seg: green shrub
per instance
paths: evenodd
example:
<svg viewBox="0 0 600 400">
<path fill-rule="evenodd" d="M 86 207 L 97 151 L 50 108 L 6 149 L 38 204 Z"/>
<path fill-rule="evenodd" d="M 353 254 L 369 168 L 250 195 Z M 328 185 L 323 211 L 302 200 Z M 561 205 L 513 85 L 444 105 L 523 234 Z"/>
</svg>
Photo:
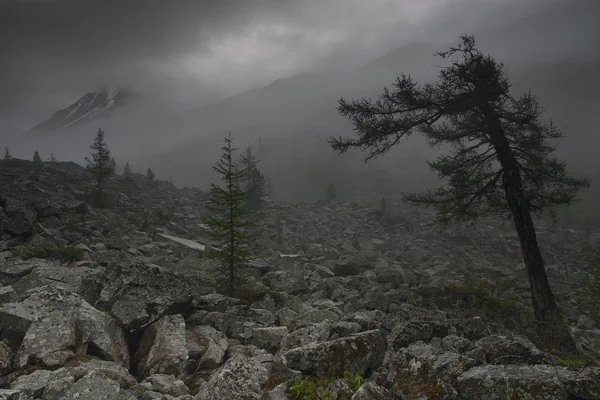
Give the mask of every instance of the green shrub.
<svg viewBox="0 0 600 400">
<path fill-rule="evenodd" d="M 364 379 L 363 375 L 359 373 L 355 374 L 357 375 L 352 375 L 349 371 L 345 371 L 344 376 L 345 379 L 348 385 L 351 389 L 354 393 L 355 392 L 362 386 Z"/>
<path fill-rule="evenodd" d="M 288 389 L 287 394 L 298 400 L 335 400 L 331 393 L 326 388 L 326 386 L 335 381 L 335 378 L 331 378 L 327 380 L 318 380 L 314 377 L 302 376 L 296 377 L 293 383 Z"/>
</svg>

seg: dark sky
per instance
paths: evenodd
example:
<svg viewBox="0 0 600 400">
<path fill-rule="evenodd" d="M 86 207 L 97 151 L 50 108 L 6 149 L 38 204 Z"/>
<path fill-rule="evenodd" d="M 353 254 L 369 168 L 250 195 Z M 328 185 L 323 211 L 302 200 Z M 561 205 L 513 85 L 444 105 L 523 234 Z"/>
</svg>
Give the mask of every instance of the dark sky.
<svg viewBox="0 0 600 400">
<path fill-rule="evenodd" d="M 454 35 L 489 28 L 542 9 L 562 0 L 222 0 L 0 0 L 0 117 L 20 115 L 40 116 L 67 105 L 85 93 L 106 84 L 124 85 L 142 92 L 165 92 L 165 97 L 196 98 L 215 93 L 231 94 L 283 77 L 325 66 L 355 65 L 414 40 L 428 40 L 444 44 Z"/>
</svg>

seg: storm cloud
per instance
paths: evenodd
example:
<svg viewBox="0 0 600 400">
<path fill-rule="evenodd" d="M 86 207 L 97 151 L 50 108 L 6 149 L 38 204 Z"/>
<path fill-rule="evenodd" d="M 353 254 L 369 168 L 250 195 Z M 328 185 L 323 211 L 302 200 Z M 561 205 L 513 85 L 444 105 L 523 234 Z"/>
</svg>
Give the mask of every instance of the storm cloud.
<svg viewBox="0 0 600 400">
<path fill-rule="evenodd" d="M 60 0 L 2 0 L 0 4 L 0 43 L 2 72 L 0 76 L 0 114 L 25 113 L 38 117 L 69 104 L 86 92 L 105 84 L 123 85 L 141 92 L 164 92 L 167 98 L 178 97 L 182 100 L 232 94 L 287 76 L 328 66 L 333 69 L 356 65 L 391 49 L 415 40 L 447 41 L 451 35 L 491 28 L 503 22 L 552 5 L 554 0 L 332 0 Z"/>
</svg>

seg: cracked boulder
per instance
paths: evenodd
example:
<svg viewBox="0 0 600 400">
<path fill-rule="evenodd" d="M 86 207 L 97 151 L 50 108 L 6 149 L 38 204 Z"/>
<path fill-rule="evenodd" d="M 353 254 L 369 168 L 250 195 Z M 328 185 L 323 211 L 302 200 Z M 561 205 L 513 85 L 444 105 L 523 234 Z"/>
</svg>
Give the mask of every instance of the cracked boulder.
<svg viewBox="0 0 600 400">
<path fill-rule="evenodd" d="M 316 376 L 322 379 L 327 379 L 331 377 L 341 377 L 347 369 L 353 374 L 360 373 L 367 375 L 375 369 L 381 366 L 387 349 L 387 342 L 386 335 L 380 330 L 371 330 L 354 335 L 330 341 L 315 343 L 286 351 L 283 355 L 287 361 L 287 365 L 290 369 L 299 371 L 302 373 Z"/>
<path fill-rule="evenodd" d="M 47 361 L 53 366 L 59 365 L 68 359 L 69 352 L 80 355 L 88 354 L 106 360 L 116 362 L 129 369 L 130 360 L 128 348 L 124 333 L 115 320 L 107 314 L 95 309 L 79 296 L 63 288 L 43 286 L 29 291 L 17 301 L 0 306 L 0 332 L 14 349 L 20 348 L 16 358 L 17 364 L 21 367 Z"/>
<path fill-rule="evenodd" d="M 110 311 L 127 331 L 138 331 L 167 315 L 185 313 L 192 309 L 195 297 L 203 292 L 207 293 L 210 289 L 192 284 L 189 280 L 162 267 L 151 264 L 136 263 L 125 265 L 112 265 L 108 267 L 106 277 L 100 282 L 102 289 L 98 300 L 95 306 L 101 309 Z"/>
<path fill-rule="evenodd" d="M 269 374 L 268 370 L 257 360 L 242 354 L 238 354 L 230 359 L 216 372 L 212 375 L 206 384 L 202 386 L 198 394 L 196 395 L 195 400 L 218 400 L 222 399 L 237 400 L 260 400 L 263 395 L 263 388 L 267 381 Z"/>
<path fill-rule="evenodd" d="M 186 328 L 184 318 L 180 315 L 170 315 L 163 318 L 145 329 L 142 336 L 138 353 L 138 372 L 140 376 L 145 377 L 155 374 L 160 374 L 173 375 L 177 377 L 183 374 L 188 358 L 188 351 L 186 345 Z"/>
</svg>

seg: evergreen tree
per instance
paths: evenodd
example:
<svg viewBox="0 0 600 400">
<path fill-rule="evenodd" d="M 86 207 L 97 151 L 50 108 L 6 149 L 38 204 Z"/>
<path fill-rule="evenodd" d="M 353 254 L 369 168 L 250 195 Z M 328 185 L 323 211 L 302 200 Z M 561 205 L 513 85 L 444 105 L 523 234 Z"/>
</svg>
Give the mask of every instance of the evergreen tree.
<svg viewBox="0 0 600 400">
<path fill-rule="evenodd" d="M 250 187 L 252 179 L 253 179 L 252 172 L 255 168 L 255 167 L 260 161 L 253 155 L 251 146 L 247 146 L 245 154 L 240 157 L 240 163 L 244 169 L 249 172 L 246 175 L 246 188 Z"/>
<path fill-rule="evenodd" d="M 148 168 L 146 175 L 147 179 L 150 179 L 148 180 L 153 181 L 155 179 L 155 175 L 151 168 Z"/>
<path fill-rule="evenodd" d="M 272 182 L 271 175 L 269 174 L 267 174 L 266 181 L 266 185 L 265 190 L 266 188 L 266 194 L 267 198 L 272 199 L 273 197 L 274 192 L 274 188 Z"/>
<path fill-rule="evenodd" d="M 42 161 L 38 151 L 35 151 L 34 155 L 33 156 L 33 162 L 35 166 L 40 166 L 42 165 Z"/>
<path fill-rule="evenodd" d="M 331 183 L 330 184 L 327 189 L 327 198 L 329 202 L 335 201 L 337 198 L 337 190 L 335 186 Z"/>
<path fill-rule="evenodd" d="M 250 177 L 248 186 L 244 189 L 249 192 L 248 201 L 248 207 L 252 210 L 257 210 L 261 208 L 264 203 L 264 199 L 267 195 L 266 180 L 264 176 L 258 169 L 255 164 L 254 164 L 248 172 L 249 177 Z"/>
<path fill-rule="evenodd" d="M 100 206 L 104 202 L 102 200 L 105 181 L 115 172 L 114 167 L 114 160 L 110 157 L 110 152 L 104 138 L 105 133 L 100 127 L 99 129 L 93 143 L 90 147 L 92 150 L 90 159 L 86 157 L 87 164 L 86 169 L 93 175 L 97 185 L 97 201 Z"/>
<path fill-rule="evenodd" d="M 423 136 L 430 146 L 450 144 L 452 155 L 443 155 L 428 165 L 443 178 L 448 180 L 448 186 L 424 193 L 404 195 L 405 200 L 417 204 L 437 208 L 438 220 L 444 227 L 454 221 L 474 221 L 484 215 L 511 218 L 518 234 L 530 284 L 533 308 L 539 334 L 549 345 L 567 352 L 575 352 L 575 345 L 567 324 L 560 313 L 548 281 L 531 214 L 540 215 L 545 211 L 552 215 L 555 207 L 570 204 L 579 189 L 590 186 L 588 180 L 567 176 L 565 163 L 554 157 L 555 141 L 563 136 L 553 123 L 545 124 L 541 119 L 543 111 L 531 93 L 515 99 L 510 92 L 511 86 L 503 64 L 475 49 L 475 39 L 471 36 L 461 36 L 461 45 L 437 54 L 445 59 L 451 59 L 451 65 L 441 70 L 437 83 L 419 86 L 407 75 L 398 76 L 391 90 L 387 88 L 376 102 L 364 100 L 348 102 L 342 98 L 337 110 L 354 124 L 358 138 L 330 138 L 329 142 L 334 150 L 342 153 L 354 148 L 368 151 L 365 162 L 386 152 L 402 139 L 416 132 Z"/>
<path fill-rule="evenodd" d="M 8 160 L 12 159 L 12 154 L 11 154 L 9 149 L 7 145 L 5 145 L 3 157 L 4 160 Z"/>
<path fill-rule="evenodd" d="M 124 176 L 126 177 L 130 177 L 132 173 L 131 167 L 130 166 L 128 162 L 127 161 L 124 167 Z"/>
<path fill-rule="evenodd" d="M 210 214 L 202 221 L 211 228 L 207 233 L 208 237 L 215 243 L 218 251 L 207 253 L 207 257 L 217 260 L 215 272 L 220 290 L 225 289 L 231 297 L 244 282 L 244 271 L 247 263 L 252 257 L 249 241 L 253 235 L 249 233 L 252 223 L 249 217 L 249 211 L 246 205 L 250 195 L 250 191 L 241 189 L 241 183 L 247 180 L 248 172 L 245 168 L 237 171 L 233 159 L 233 152 L 238 149 L 232 147 L 232 138 L 230 133 L 224 140 L 221 158 L 212 169 L 220 174 L 223 185 L 219 186 L 213 183 L 210 190 L 210 197 L 206 206 Z"/>
<path fill-rule="evenodd" d="M 57 161 L 53 153 L 53 151 L 50 155 L 49 161 L 52 162 L 57 162 Z"/>
</svg>

